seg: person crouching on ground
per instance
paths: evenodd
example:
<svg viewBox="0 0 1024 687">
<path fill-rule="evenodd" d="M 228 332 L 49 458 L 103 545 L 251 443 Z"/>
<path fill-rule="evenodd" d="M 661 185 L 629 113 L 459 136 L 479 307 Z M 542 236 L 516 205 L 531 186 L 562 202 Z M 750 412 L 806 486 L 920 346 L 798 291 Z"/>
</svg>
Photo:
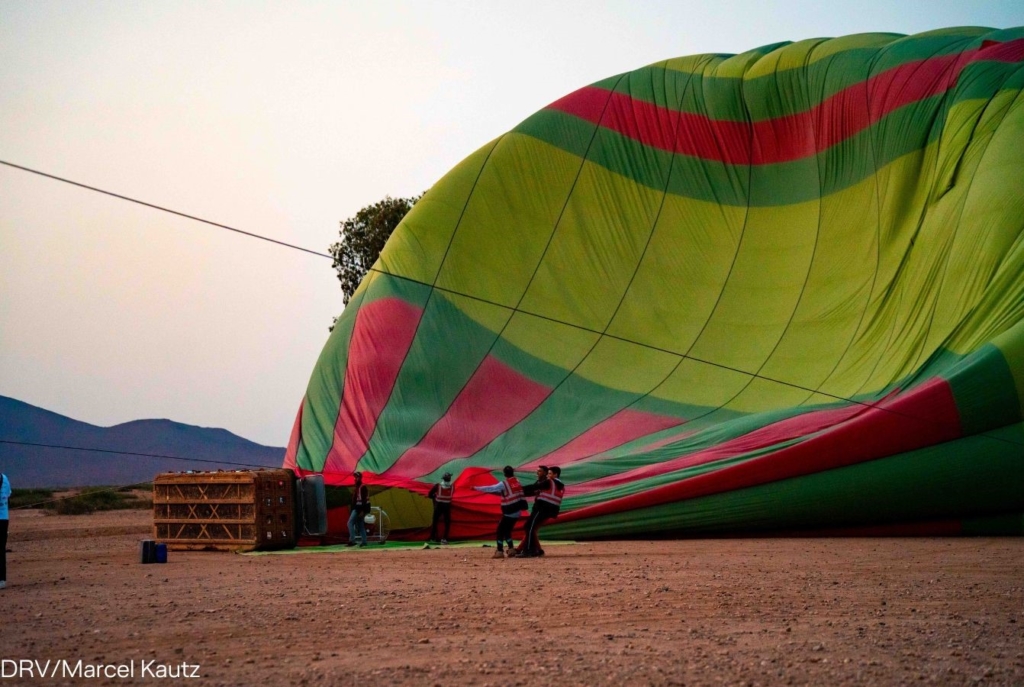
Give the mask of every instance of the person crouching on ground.
<svg viewBox="0 0 1024 687">
<path fill-rule="evenodd" d="M 454 487 L 452 483 L 452 475 L 449 471 L 443 474 L 441 482 L 432 486 L 427 496 L 433 501 L 433 514 L 430 538 L 431 542 L 437 541 L 438 522 L 444 519 L 444 530 L 440 543 L 447 545 L 451 524 L 451 510 L 454 492 Z"/>
<path fill-rule="evenodd" d="M 534 541 L 540 541 L 535 537 L 541 525 L 547 520 L 557 517 L 564 494 L 565 487 L 560 478 L 560 467 L 553 466 L 548 469 L 548 475 L 546 479 L 538 484 L 528 486 L 525 491 L 536 495 L 533 511 L 526 525 L 526 541 L 532 545 Z M 541 555 L 538 544 L 527 549 L 523 557 L 535 557 Z"/>
<path fill-rule="evenodd" d="M 509 558 L 517 556 L 512 539 L 512 532 L 521 512 L 527 508 L 523 487 L 514 475 L 514 469 L 510 466 L 504 466 L 503 471 L 504 479 L 493 485 L 481 487 L 473 487 L 478 491 L 500 495 L 502 516 L 499 521 L 496 538 L 496 551 L 493 558 L 504 558 L 503 544 L 507 544 Z"/>
<path fill-rule="evenodd" d="M 355 546 L 357 532 L 362 537 L 359 546 L 365 547 L 367 543 L 367 533 L 364 518 L 370 511 L 370 504 L 368 494 L 368 489 L 362 482 L 362 472 L 354 472 L 353 476 L 355 480 L 348 524 L 349 536 L 348 546 Z"/>
<path fill-rule="evenodd" d="M 531 549 L 534 549 L 539 552 L 538 555 L 544 555 L 544 551 L 540 545 L 540 541 L 536 536 L 536 532 L 534 532 L 534 539 L 532 542 L 524 536 L 515 550 L 519 556 Z M 531 493 L 536 493 L 535 491 L 531 491 L 547 480 L 548 470 L 547 466 L 539 465 L 536 469 L 536 477 L 534 483 L 526 487 L 524 491 Z M 537 510 L 537 502 L 535 498 L 533 512 Z"/>
</svg>

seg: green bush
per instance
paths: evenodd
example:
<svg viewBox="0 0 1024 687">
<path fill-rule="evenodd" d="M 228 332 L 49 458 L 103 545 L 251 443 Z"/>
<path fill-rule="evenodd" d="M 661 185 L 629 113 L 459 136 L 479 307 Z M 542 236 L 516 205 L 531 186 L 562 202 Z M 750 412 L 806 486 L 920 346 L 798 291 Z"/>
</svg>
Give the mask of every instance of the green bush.
<svg viewBox="0 0 1024 687">
<path fill-rule="evenodd" d="M 31 488 L 29 489 L 13 489 L 9 502 L 9 508 L 13 509 L 30 507 L 33 508 L 45 508 L 48 504 L 40 503 L 53 499 L 54 490 L 50 489 Z"/>
<path fill-rule="evenodd" d="M 51 505 L 57 514 L 68 515 L 86 514 L 99 511 L 131 509 L 145 509 L 152 508 L 152 501 L 139 498 L 133 494 L 107 488 L 95 488 L 84 490 L 76 495 L 56 501 Z"/>
<path fill-rule="evenodd" d="M 147 491 L 152 493 L 153 489 L 152 483 L 147 483 L 143 484 L 128 485 L 117 488 L 117 492 L 130 493 L 134 491 Z"/>
</svg>

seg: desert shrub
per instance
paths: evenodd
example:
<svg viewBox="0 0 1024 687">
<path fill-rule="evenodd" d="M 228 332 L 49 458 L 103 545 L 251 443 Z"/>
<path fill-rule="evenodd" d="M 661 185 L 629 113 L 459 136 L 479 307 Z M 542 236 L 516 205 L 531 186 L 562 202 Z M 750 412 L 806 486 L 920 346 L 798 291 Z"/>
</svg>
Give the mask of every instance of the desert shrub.
<svg viewBox="0 0 1024 687">
<path fill-rule="evenodd" d="M 153 489 L 152 483 L 128 485 L 117 488 L 117 491 L 123 493 L 130 493 L 134 491 L 147 491 L 152 493 Z"/>
<path fill-rule="evenodd" d="M 91 488 L 83 491 L 73 496 L 54 502 L 52 506 L 56 513 L 64 515 L 72 515 L 85 514 L 100 511 L 131 509 L 145 509 L 152 508 L 152 500 L 138 498 L 135 494 L 123 492 L 119 489 L 99 488 Z"/>
<path fill-rule="evenodd" d="M 9 507 L 13 509 L 30 507 L 33 508 L 45 508 L 47 504 L 41 503 L 52 499 L 54 491 L 50 489 L 34 488 L 18 489 L 13 489 L 9 502 Z"/>
</svg>

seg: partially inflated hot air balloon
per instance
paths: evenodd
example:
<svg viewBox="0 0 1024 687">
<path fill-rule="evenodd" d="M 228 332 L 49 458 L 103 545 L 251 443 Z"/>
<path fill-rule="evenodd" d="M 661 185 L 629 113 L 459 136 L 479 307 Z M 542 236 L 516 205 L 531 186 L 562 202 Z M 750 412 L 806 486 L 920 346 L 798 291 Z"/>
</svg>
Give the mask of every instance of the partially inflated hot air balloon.
<svg viewBox="0 0 1024 687">
<path fill-rule="evenodd" d="M 508 464 L 527 473 L 540 464 L 560 466 L 568 487 L 561 516 L 545 531 L 570 538 L 788 531 L 1023 532 L 1024 500 L 1024 29 L 958 28 L 915 35 L 867 34 L 767 46 L 738 55 L 701 55 L 672 59 L 598 82 L 563 97 L 468 157 L 431 188 L 400 225 L 340 319 L 314 370 L 291 437 L 285 465 L 300 473 L 323 473 L 328 485 L 347 486 L 358 468 L 391 514 L 392 526 L 416 538 L 429 523 L 428 487 L 446 470 L 457 474 L 454 537 L 489 536 L 497 520 L 498 500 L 467 488 Z"/>
</svg>

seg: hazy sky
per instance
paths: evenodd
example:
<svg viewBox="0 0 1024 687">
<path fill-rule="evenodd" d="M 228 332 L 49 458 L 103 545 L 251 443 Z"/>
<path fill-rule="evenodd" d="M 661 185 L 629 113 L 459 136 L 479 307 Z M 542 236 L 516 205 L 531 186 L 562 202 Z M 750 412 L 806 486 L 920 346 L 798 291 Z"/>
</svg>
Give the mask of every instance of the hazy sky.
<svg viewBox="0 0 1024 687">
<path fill-rule="evenodd" d="M 406 196 L 421 193 L 461 159 L 548 103 L 584 84 L 666 58 L 702 52 L 733 53 L 780 41 L 872 31 L 912 33 L 953 25 L 1014 26 L 1024 25 L 1024 1 L 858 0 L 851 2 L 408 2 L 53 2 L 0 0 L 0 159 L 323 252 L 338 238 L 338 222 L 387 194 Z M 284 445 L 331 318 L 342 310 L 341 293 L 329 259 L 290 250 L 0 166 L 0 392 L 90 423 L 110 425 L 134 419 L 164 417 L 193 424 L 222 427 L 263 444 Z"/>
</svg>

